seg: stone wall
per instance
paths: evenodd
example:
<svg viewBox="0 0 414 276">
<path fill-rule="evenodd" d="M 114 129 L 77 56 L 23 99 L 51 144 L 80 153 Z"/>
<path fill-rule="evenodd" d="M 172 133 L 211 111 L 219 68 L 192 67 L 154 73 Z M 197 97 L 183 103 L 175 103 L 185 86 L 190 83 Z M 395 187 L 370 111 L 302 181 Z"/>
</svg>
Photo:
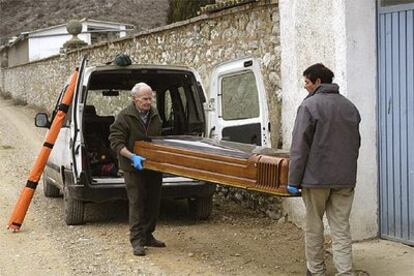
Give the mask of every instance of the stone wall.
<svg viewBox="0 0 414 276">
<path fill-rule="evenodd" d="M 194 68 L 200 73 L 206 93 L 208 93 L 210 75 L 214 66 L 222 62 L 243 57 L 253 57 L 261 60 L 261 69 L 268 97 L 268 105 L 272 127 L 271 140 L 273 146 L 281 145 L 280 126 L 280 112 L 281 106 L 279 22 L 279 16 L 277 0 L 264 0 L 201 15 L 192 19 L 137 34 L 136 36 L 105 43 L 71 52 L 64 56 L 55 56 L 35 62 L 10 68 L 2 68 L 0 74 L 0 86 L 3 93 L 10 93 L 12 97 L 17 98 L 44 109 L 50 110 L 54 104 L 65 80 L 84 54 L 88 55 L 90 65 L 97 65 L 109 61 L 119 52 L 127 52 L 135 63 L 154 64 L 174 64 L 187 65 Z M 235 198 L 250 207 L 257 207 L 272 217 L 279 218 L 281 213 L 280 208 L 280 199 L 273 197 L 267 197 L 232 189 L 221 189 L 219 193 L 227 198 Z"/>
</svg>

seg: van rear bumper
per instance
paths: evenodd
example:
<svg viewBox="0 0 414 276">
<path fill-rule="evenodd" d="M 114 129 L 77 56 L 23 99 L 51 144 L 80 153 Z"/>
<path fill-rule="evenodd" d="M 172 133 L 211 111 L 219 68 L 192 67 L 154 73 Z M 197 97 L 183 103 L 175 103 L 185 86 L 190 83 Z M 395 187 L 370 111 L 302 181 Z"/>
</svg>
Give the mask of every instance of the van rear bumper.
<svg viewBox="0 0 414 276">
<path fill-rule="evenodd" d="M 113 182 L 107 181 L 104 184 L 91 182 L 87 177 L 81 175 L 80 181 L 76 184 L 72 181 L 65 181 L 67 190 L 72 198 L 82 201 L 98 203 L 107 201 L 122 200 L 127 200 L 127 196 L 124 182 L 118 180 Z M 162 190 L 161 194 L 163 198 L 171 198 L 175 199 L 208 197 L 213 195 L 215 190 L 215 184 L 208 183 L 203 181 L 184 180 L 176 179 L 172 182 L 172 178 L 164 178 L 162 186 Z M 71 178 L 72 174 L 66 176 Z"/>
</svg>

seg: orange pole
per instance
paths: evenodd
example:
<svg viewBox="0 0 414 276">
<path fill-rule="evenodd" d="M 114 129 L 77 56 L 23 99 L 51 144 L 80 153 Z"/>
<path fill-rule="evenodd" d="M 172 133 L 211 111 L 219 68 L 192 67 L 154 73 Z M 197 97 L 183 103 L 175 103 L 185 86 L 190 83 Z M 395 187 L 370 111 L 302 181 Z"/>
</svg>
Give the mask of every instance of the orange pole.
<svg viewBox="0 0 414 276">
<path fill-rule="evenodd" d="M 62 126 L 67 112 L 72 101 L 75 88 L 78 77 L 78 69 L 76 69 L 71 76 L 69 84 L 64 93 L 63 98 L 59 106 L 55 117 L 46 136 L 45 141 L 37 158 L 30 172 L 27 182 L 20 195 L 13 212 L 9 220 L 7 227 L 8 229 L 12 229 L 14 232 L 19 231 L 24 219 L 30 204 L 36 188 L 55 142 Z"/>
</svg>

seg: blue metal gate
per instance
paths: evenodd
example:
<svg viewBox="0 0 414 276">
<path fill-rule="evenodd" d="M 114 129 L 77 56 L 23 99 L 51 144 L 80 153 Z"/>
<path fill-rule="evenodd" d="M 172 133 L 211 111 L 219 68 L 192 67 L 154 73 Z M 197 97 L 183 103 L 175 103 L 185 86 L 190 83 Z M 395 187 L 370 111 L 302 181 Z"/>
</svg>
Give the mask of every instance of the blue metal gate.
<svg viewBox="0 0 414 276">
<path fill-rule="evenodd" d="M 407 244 L 414 245 L 414 55 L 413 51 L 414 45 L 414 4 L 378 8 L 378 79 L 378 131 L 379 182 L 380 224 L 380 234 L 383 238 L 400 241 Z"/>
</svg>

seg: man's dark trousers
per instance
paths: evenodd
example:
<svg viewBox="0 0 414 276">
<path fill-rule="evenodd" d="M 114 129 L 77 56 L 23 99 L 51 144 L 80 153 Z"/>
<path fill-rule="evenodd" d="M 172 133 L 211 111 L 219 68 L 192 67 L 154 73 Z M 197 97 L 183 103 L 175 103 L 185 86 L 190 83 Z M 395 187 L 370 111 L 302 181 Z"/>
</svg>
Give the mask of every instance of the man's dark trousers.
<svg viewBox="0 0 414 276">
<path fill-rule="evenodd" d="M 130 241 L 133 247 L 144 244 L 147 238 L 151 238 L 155 228 L 159 212 L 161 191 L 162 175 L 161 173 L 147 170 L 137 172 L 125 172 L 124 175 L 126 186 L 129 203 L 129 215 L 130 237 Z"/>
</svg>

